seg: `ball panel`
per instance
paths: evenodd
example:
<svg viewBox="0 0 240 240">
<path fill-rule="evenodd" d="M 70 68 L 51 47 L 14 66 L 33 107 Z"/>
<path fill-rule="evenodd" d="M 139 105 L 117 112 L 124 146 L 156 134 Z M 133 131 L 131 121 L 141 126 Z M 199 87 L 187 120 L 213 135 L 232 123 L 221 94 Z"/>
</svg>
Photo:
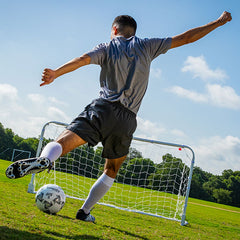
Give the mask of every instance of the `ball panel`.
<svg viewBox="0 0 240 240">
<path fill-rule="evenodd" d="M 46 185 L 45 185 L 38 190 L 35 197 L 35 201 L 38 208 L 42 211 L 46 213 L 55 214 L 60 211 L 63 207 L 65 203 L 66 199 L 66 197 L 63 190 L 58 185 L 52 184 L 48 184 Z"/>
</svg>

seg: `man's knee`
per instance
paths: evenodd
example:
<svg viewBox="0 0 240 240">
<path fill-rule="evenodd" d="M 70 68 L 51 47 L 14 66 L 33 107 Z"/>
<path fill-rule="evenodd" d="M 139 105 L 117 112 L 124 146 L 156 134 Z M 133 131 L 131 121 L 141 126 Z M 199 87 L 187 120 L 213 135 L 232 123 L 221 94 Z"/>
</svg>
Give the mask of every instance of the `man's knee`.
<svg viewBox="0 0 240 240">
<path fill-rule="evenodd" d="M 116 159 L 106 159 L 105 165 L 104 168 L 104 173 L 110 177 L 115 178 L 122 164 L 126 158 L 126 156 L 121 157 Z"/>
<path fill-rule="evenodd" d="M 115 178 L 117 174 L 118 170 L 117 168 L 116 170 L 116 167 L 114 163 L 110 161 L 106 161 L 104 168 L 105 175 L 106 173 L 109 177 L 113 177 Z"/>
<path fill-rule="evenodd" d="M 62 145 L 63 152 L 62 155 L 64 155 L 71 151 L 77 147 L 86 143 L 86 141 L 81 138 L 76 134 L 73 132 L 69 130 L 65 130 L 57 139 L 56 142 L 57 142 Z"/>
</svg>

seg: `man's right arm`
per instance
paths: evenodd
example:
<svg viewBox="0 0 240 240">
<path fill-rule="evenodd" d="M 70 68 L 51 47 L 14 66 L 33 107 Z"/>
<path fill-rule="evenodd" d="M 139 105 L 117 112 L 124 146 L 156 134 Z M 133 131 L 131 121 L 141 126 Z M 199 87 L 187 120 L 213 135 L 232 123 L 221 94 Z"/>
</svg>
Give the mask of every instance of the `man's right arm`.
<svg viewBox="0 0 240 240">
<path fill-rule="evenodd" d="M 43 82 L 39 85 L 42 86 L 47 85 L 51 83 L 58 77 L 62 75 L 75 70 L 83 66 L 90 64 L 91 60 L 91 58 L 89 55 L 85 54 L 80 57 L 74 59 L 70 61 L 58 68 L 54 70 L 50 69 L 44 69 L 42 76 L 42 80 Z"/>
<path fill-rule="evenodd" d="M 230 13 L 225 11 L 218 19 L 203 26 L 199 27 L 186 31 L 186 32 L 176 36 L 172 37 L 172 39 L 171 48 L 175 48 L 186 44 L 194 42 L 200 39 L 212 31 L 220 26 L 221 26 L 232 20 L 231 14 Z"/>
</svg>

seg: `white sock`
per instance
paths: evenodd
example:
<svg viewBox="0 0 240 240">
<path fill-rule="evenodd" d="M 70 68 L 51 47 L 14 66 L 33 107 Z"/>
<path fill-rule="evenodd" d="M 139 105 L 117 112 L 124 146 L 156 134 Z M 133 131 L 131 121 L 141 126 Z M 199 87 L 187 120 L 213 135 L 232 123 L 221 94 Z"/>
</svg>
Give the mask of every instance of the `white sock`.
<svg viewBox="0 0 240 240">
<path fill-rule="evenodd" d="M 62 148 L 61 144 L 60 144 L 57 142 L 51 142 L 47 144 L 44 148 L 40 156 L 40 157 L 44 157 L 48 158 L 51 162 L 53 162 L 59 158 L 61 156 L 62 152 Z"/>
<path fill-rule="evenodd" d="M 88 214 L 92 208 L 107 192 L 111 187 L 113 184 L 114 180 L 115 179 L 108 176 L 104 173 L 103 173 L 93 185 L 86 200 L 85 201 L 81 209 L 83 209 L 86 214 Z"/>
</svg>

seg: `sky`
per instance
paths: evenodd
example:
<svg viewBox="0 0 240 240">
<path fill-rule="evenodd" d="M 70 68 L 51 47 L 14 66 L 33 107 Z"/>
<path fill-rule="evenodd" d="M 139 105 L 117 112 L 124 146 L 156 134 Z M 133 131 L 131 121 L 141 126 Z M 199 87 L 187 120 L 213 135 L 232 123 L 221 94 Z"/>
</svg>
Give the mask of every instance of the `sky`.
<svg viewBox="0 0 240 240">
<path fill-rule="evenodd" d="M 240 170 L 240 103 L 239 62 L 240 48 L 237 42 L 240 36 L 240 18 L 239 14 L 240 2 L 235 0 L 204 0 L 200 1 L 190 0 L 173 1 L 151 0 L 114 1 L 106 0 L 99 1 L 95 0 L 84 1 L 78 0 L 54 0 L 28 1 L 0 0 L 0 121 L 5 128 L 10 128 L 21 137 L 38 137 L 44 124 L 52 120 L 68 123 L 80 113 L 91 100 L 97 98 L 99 93 L 99 79 L 100 67 L 96 65 L 89 65 L 60 77 L 51 85 L 39 87 L 42 72 L 44 68 L 56 68 L 70 60 L 81 55 L 101 43 L 110 41 L 110 32 L 113 19 L 117 16 L 123 14 L 131 15 L 138 22 L 137 36 L 141 38 L 158 37 L 162 38 L 175 36 L 195 27 L 201 26 L 218 18 L 225 10 L 231 12 L 233 20 L 225 25 L 215 30 L 201 40 L 169 51 L 165 54 L 161 55 L 152 62 L 148 88 L 138 114 L 138 128 L 133 136 L 187 145 L 193 149 L 196 155 L 196 166 L 214 174 L 221 174 L 224 169 Z"/>
</svg>

